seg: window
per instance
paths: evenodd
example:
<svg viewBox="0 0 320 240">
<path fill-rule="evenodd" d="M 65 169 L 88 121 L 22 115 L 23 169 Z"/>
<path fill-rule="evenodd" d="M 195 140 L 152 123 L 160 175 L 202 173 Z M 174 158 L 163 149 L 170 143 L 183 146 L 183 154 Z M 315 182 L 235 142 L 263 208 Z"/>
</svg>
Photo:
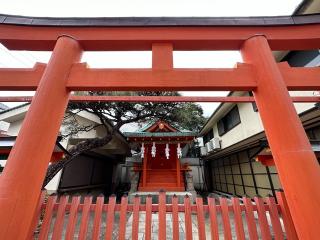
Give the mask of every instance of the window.
<svg viewBox="0 0 320 240">
<path fill-rule="evenodd" d="M 210 129 L 210 131 L 206 133 L 203 137 L 203 143 L 205 144 L 211 140 L 214 136 L 213 131 L 213 129 Z"/>
<path fill-rule="evenodd" d="M 219 136 L 221 136 L 233 128 L 241 122 L 239 112 L 237 105 L 233 108 L 221 119 L 217 122 Z"/>
</svg>

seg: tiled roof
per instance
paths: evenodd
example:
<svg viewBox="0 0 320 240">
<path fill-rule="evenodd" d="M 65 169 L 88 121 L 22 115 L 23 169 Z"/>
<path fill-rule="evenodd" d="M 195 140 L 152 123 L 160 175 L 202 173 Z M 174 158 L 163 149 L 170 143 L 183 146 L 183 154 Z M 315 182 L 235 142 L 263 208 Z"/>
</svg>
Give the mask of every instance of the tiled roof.
<svg viewBox="0 0 320 240">
<path fill-rule="evenodd" d="M 0 14 L 0 23 L 10 25 L 42 26 L 83 27 L 93 27 L 97 26 L 102 27 L 124 27 L 137 26 L 135 27 L 144 26 L 188 26 L 272 26 L 291 25 L 312 24 L 320 22 L 320 14 L 299 15 L 289 16 L 246 17 L 97 17 L 91 18 L 79 17 L 75 18 L 41 17 L 34 17 Z"/>
<path fill-rule="evenodd" d="M 196 136 L 199 134 L 195 132 L 124 132 L 123 135 L 127 137 L 181 137 Z"/>
</svg>

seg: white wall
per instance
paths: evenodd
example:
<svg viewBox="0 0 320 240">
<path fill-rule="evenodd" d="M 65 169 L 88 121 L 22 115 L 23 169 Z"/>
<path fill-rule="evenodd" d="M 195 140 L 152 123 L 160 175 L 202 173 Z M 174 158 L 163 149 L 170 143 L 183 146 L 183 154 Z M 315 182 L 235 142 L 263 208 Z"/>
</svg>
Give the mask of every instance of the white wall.
<svg viewBox="0 0 320 240">
<path fill-rule="evenodd" d="M 5 133 L 8 129 L 10 124 L 4 121 L 0 121 L 0 131 L 5 131 Z"/>
<path fill-rule="evenodd" d="M 223 135 L 219 137 L 218 131 L 217 124 L 217 120 L 213 125 L 214 137 L 218 137 L 220 138 L 221 142 L 221 148 L 225 148 L 234 144 L 242 140 L 250 137 L 262 131 L 263 131 L 263 126 L 258 112 L 253 112 L 253 108 L 251 103 L 239 103 L 237 104 L 239 111 L 241 123 L 236 126 Z M 227 112 L 235 105 L 233 105 L 225 112 Z"/>
<path fill-rule="evenodd" d="M 54 177 L 45 187 L 45 188 L 48 192 L 49 194 L 54 193 L 57 191 L 59 184 L 62 171 L 61 169 Z"/>
<path fill-rule="evenodd" d="M 17 136 L 21 127 L 23 120 L 23 119 L 19 120 L 18 120 L 10 123 L 10 126 L 9 126 L 7 134 L 11 136 Z"/>
<path fill-rule="evenodd" d="M 263 125 L 260 117 L 259 112 L 255 112 L 253 108 L 252 103 L 237 103 L 239 111 L 241 123 L 236 126 L 220 137 L 218 133 L 217 122 L 236 105 L 226 103 L 222 105 L 221 109 L 217 112 L 213 118 L 213 121 L 211 121 L 210 126 L 213 127 L 214 137 L 220 138 L 221 142 L 221 148 L 225 148 L 230 146 L 241 141 L 259 133 L 264 131 Z M 298 114 L 308 110 L 314 107 L 316 105 L 313 103 L 295 103 L 294 105 Z M 312 91 L 293 91 L 289 93 L 292 96 L 314 96 L 315 93 Z"/>
</svg>

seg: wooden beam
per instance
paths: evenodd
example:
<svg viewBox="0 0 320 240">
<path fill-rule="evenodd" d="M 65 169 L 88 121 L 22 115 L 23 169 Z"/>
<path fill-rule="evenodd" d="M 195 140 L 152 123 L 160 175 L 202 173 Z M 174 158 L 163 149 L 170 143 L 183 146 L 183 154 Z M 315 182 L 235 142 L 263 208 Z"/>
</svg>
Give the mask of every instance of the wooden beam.
<svg viewBox="0 0 320 240">
<path fill-rule="evenodd" d="M 151 50 L 152 43 L 163 42 L 169 42 L 174 45 L 174 50 L 238 50 L 245 40 L 259 33 L 267 38 L 272 50 L 289 50 L 318 49 L 320 46 L 320 24 L 316 24 L 285 26 L 287 25 L 275 26 L 234 26 L 230 25 L 224 26 L 200 27 L 100 27 L 91 27 L 75 26 L 71 27 L 43 26 L 24 26 L 0 24 L 0 42 L 5 45 L 8 49 L 19 50 L 35 50 L 48 51 L 52 50 L 57 38 L 62 35 L 67 35 L 77 39 L 85 51 L 144 50 Z"/>
<path fill-rule="evenodd" d="M 71 96 L 69 100 L 71 102 L 132 102 L 223 102 L 236 103 L 255 102 L 254 97 L 246 96 L 237 97 L 239 96 L 214 97 L 206 97 L 198 96 L 194 97 L 184 96 L 127 96 Z M 32 102 L 32 96 L 9 96 L 7 97 L 0 97 L 0 102 Z M 320 96 L 299 96 L 295 97 L 291 97 L 292 101 L 297 103 L 320 102 Z"/>
<path fill-rule="evenodd" d="M 38 63 L 36 63 L 33 68 L 0 68 L 0 90 L 10 91 L 25 90 L 36 90 L 36 89 L 45 70 L 46 66 L 46 64 Z"/>
<path fill-rule="evenodd" d="M 286 62 L 282 62 L 277 64 L 282 75 L 289 90 L 320 90 L 320 82 L 319 78 L 320 74 L 320 67 L 290 67 L 288 63 Z"/>
<path fill-rule="evenodd" d="M 67 86 L 68 90 L 76 90 L 85 91 L 90 90 L 123 91 L 139 91 L 143 90 L 156 91 L 178 90 L 195 91 L 219 91 L 223 90 L 230 91 L 250 91 L 256 88 L 256 77 L 250 64 L 238 63 L 235 68 L 190 69 L 170 69 L 166 70 L 144 69 L 102 69 L 88 68 L 85 62 L 73 65 L 68 81 Z M 27 90 L 36 90 L 38 84 L 46 66 L 45 64 L 36 63 L 33 68 L 4 68 L 0 69 L 0 90 L 6 91 Z M 288 90 L 320 90 L 320 80 L 319 82 L 320 71 L 320 67 L 291 67 L 286 63 L 279 63 L 278 66 L 287 86 Z"/>
<path fill-rule="evenodd" d="M 214 69 L 180 69 L 164 70 L 142 69 L 97 69 L 87 68 L 86 64 L 75 64 L 69 76 L 69 81 L 67 87 L 71 90 L 84 90 L 129 91 L 175 91 L 179 90 L 190 91 L 219 91 L 226 90 L 237 91 L 241 90 L 248 91 L 254 89 L 256 85 L 253 72 L 250 66 L 245 64 L 238 64 L 236 68 Z"/>
</svg>

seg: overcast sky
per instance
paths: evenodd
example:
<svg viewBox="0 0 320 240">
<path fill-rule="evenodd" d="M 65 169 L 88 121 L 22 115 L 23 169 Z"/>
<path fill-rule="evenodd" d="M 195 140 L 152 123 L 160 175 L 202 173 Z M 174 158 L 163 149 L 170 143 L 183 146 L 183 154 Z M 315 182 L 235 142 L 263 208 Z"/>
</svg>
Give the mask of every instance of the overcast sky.
<svg viewBox="0 0 320 240">
<path fill-rule="evenodd" d="M 104 17 L 141 16 L 231 16 L 265 16 L 290 15 L 302 0 L 112 0 L 57 0 L 52 0 L 48 1 L 44 0 L 1 0 L 1 13 L 34 16 L 59 16 L 70 17 L 74 16 L 89 17 L 95 17 L 93 16 Z"/>
<path fill-rule="evenodd" d="M 145 16 L 208 16 L 212 17 L 225 16 L 267 16 L 290 15 L 302 0 L 204 0 L 136 0 L 127 0 L 107 1 L 95 0 L 87 1 L 81 0 L 57 0 L 53 1 L 35 0 L 1 0 L 1 5 L 0 12 L 6 14 L 32 16 L 65 17 L 119 17 L 134 16 L 138 17 Z M 86 52 L 83 57 L 82 61 L 88 62 L 91 67 L 112 68 L 146 68 L 151 67 L 151 52 Z M 174 52 L 174 67 L 210 68 L 219 67 L 226 67 L 231 68 L 238 62 L 242 61 L 239 52 L 235 51 L 224 51 L 212 52 L 203 51 L 201 52 Z M 4 46 L 0 45 L 0 67 L 32 67 L 35 62 L 47 62 L 50 56 L 49 52 L 40 52 L 8 51 Z M 182 92 L 183 95 L 194 96 L 222 96 L 228 94 L 225 92 Z M 218 104 L 216 103 L 203 103 L 202 106 L 206 116 L 210 116 Z M 32 95 L 32 92 L 0 92 L 2 96 Z M 10 106 L 14 106 L 18 103 L 5 103 Z"/>
</svg>

